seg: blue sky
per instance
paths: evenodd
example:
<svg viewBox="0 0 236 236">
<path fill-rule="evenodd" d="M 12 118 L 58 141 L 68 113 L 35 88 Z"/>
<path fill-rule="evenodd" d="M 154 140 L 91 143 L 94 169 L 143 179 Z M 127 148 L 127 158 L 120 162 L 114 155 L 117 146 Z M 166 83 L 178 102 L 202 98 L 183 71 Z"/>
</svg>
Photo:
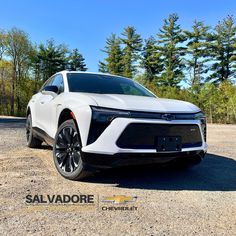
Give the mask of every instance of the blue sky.
<svg viewBox="0 0 236 236">
<path fill-rule="evenodd" d="M 228 15 L 234 15 L 236 18 L 236 0 L 153 0 L 119 0 L 115 1 L 109 0 L 59 0 L 55 1 L 45 0 L 35 1 L 31 0 L 5 1 L 0 0 L 1 11 L 0 12 L 0 28 L 7 29 L 15 26 L 24 30 L 28 33 L 32 42 L 38 43 L 45 42 L 47 39 L 54 38 L 57 43 L 64 43 L 71 48 L 77 47 L 84 56 L 88 67 L 90 71 L 97 71 L 98 67 L 98 60 L 102 60 L 105 56 L 101 50 L 105 44 L 105 39 L 112 33 L 120 34 L 125 26 L 131 25 L 134 26 L 144 39 L 151 35 L 155 35 L 163 23 L 163 19 L 167 17 L 171 13 L 177 13 L 180 18 L 179 22 L 184 29 L 189 29 L 195 19 L 201 20 L 210 25 L 214 25 Z"/>
</svg>

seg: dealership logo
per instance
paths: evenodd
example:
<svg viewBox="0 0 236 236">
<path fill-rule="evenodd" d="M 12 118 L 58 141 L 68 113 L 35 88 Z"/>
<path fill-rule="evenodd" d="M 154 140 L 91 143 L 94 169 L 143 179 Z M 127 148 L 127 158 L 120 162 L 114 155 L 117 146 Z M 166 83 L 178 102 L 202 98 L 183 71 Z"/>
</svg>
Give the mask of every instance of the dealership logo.
<svg viewBox="0 0 236 236">
<path fill-rule="evenodd" d="M 164 114 L 160 117 L 163 119 L 167 120 L 168 121 L 176 119 L 175 118 L 175 116 L 171 114 Z"/>
<path fill-rule="evenodd" d="M 83 195 L 85 194 L 77 195 L 78 194 L 70 195 L 65 195 L 67 194 L 61 195 L 54 195 L 56 194 L 51 195 L 47 194 L 48 195 L 39 195 L 35 194 L 37 195 L 26 195 L 25 200 L 26 203 L 31 204 L 78 204 L 94 204 L 94 195 Z"/>
<path fill-rule="evenodd" d="M 101 201 L 104 202 L 108 202 L 120 204 L 122 203 L 135 202 L 137 199 L 137 197 L 128 196 L 120 195 L 116 195 L 118 196 L 106 197 Z"/>
<path fill-rule="evenodd" d="M 136 195 L 135 197 L 122 195 L 113 195 L 115 196 L 108 197 L 104 197 L 102 200 L 102 202 L 107 203 L 111 203 L 118 204 L 118 207 L 116 204 L 116 206 L 111 204 L 108 205 L 110 206 L 104 205 L 101 207 L 102 211 L 137 211 L 138 207 L 136 206 L 131 205 L 131 206 L 127 203 L 135 202 L 137 199 Z"/>
</svg>

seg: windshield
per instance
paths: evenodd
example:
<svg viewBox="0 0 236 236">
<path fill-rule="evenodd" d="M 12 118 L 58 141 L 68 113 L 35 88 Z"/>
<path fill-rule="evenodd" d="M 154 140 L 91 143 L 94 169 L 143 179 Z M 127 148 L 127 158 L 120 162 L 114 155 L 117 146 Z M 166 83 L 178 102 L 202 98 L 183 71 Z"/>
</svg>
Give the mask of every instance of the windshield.
<svg viewBox="0 0 236 236">
<path fill-rule="evenodd" d="M 83 92 L 88 93 L 111 94 L 117 94 L 130 95 L 143 96 L 154 97 L 154 95 L 137 83 L 131 80 L 132 79 L 121 78 L 123 77 L 105 75 L 81 73 L 68 73 L 67 75 L 69 90 L 71 92 Z"/>
</svg>

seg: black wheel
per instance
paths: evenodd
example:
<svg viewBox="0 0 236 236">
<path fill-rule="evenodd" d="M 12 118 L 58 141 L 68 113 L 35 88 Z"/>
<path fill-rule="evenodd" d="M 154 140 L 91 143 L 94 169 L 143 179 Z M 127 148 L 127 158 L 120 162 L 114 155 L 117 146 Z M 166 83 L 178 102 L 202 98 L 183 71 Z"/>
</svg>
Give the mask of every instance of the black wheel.
<svg viewBox="0 0 236 236">
<path fill-rule="evenodd" d="M 27 142 L 27 146 L 31 148 L 37 148 L 41 146 L 42 142 L 41 140 L 37 139 L 34 135 L 32 127 L 32 119 L 30 114 L 29 114 L 26 121 L 26 134 Z"/>
<path fill-rule="evenodd" d="M 56 134 L 53 149 L 53 156 L 55 165 L 59 173 L 64 177 L 68 179 L 74 180 L 78 180 L 86 177 L 91 174 L 84 170 L 83 162 L 81 157 L 82 155 L 81 147 L 82 147 L 79 133 L 76 126 L 74 121 L 72 119 L 66 121 L 60 125 Z"/>
</svg>

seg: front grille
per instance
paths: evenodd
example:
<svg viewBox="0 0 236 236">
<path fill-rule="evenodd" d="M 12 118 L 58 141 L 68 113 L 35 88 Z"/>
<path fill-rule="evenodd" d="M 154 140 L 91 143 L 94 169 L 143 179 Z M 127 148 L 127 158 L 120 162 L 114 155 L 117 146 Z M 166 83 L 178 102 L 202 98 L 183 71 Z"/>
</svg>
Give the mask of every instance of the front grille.
<svg viewBox="0 0 236 236">
<path fill-rule="evenodd" d="M 197 147 L 202 146 L 202 140 L 200 131 L 198 125 L 184 124 L 186 125 L 164 124 L 151 124 L 137 123 L 133 123 L 128 125 L 119 138 L 116 143 L 118 147 L 126 149 L 128 148 L 135 149 L 156 149 L 157 147 L 156 141 L 158 137 L 169 136 L 181 136 L 182 142 L 182 148 Z"/>
</svg>

